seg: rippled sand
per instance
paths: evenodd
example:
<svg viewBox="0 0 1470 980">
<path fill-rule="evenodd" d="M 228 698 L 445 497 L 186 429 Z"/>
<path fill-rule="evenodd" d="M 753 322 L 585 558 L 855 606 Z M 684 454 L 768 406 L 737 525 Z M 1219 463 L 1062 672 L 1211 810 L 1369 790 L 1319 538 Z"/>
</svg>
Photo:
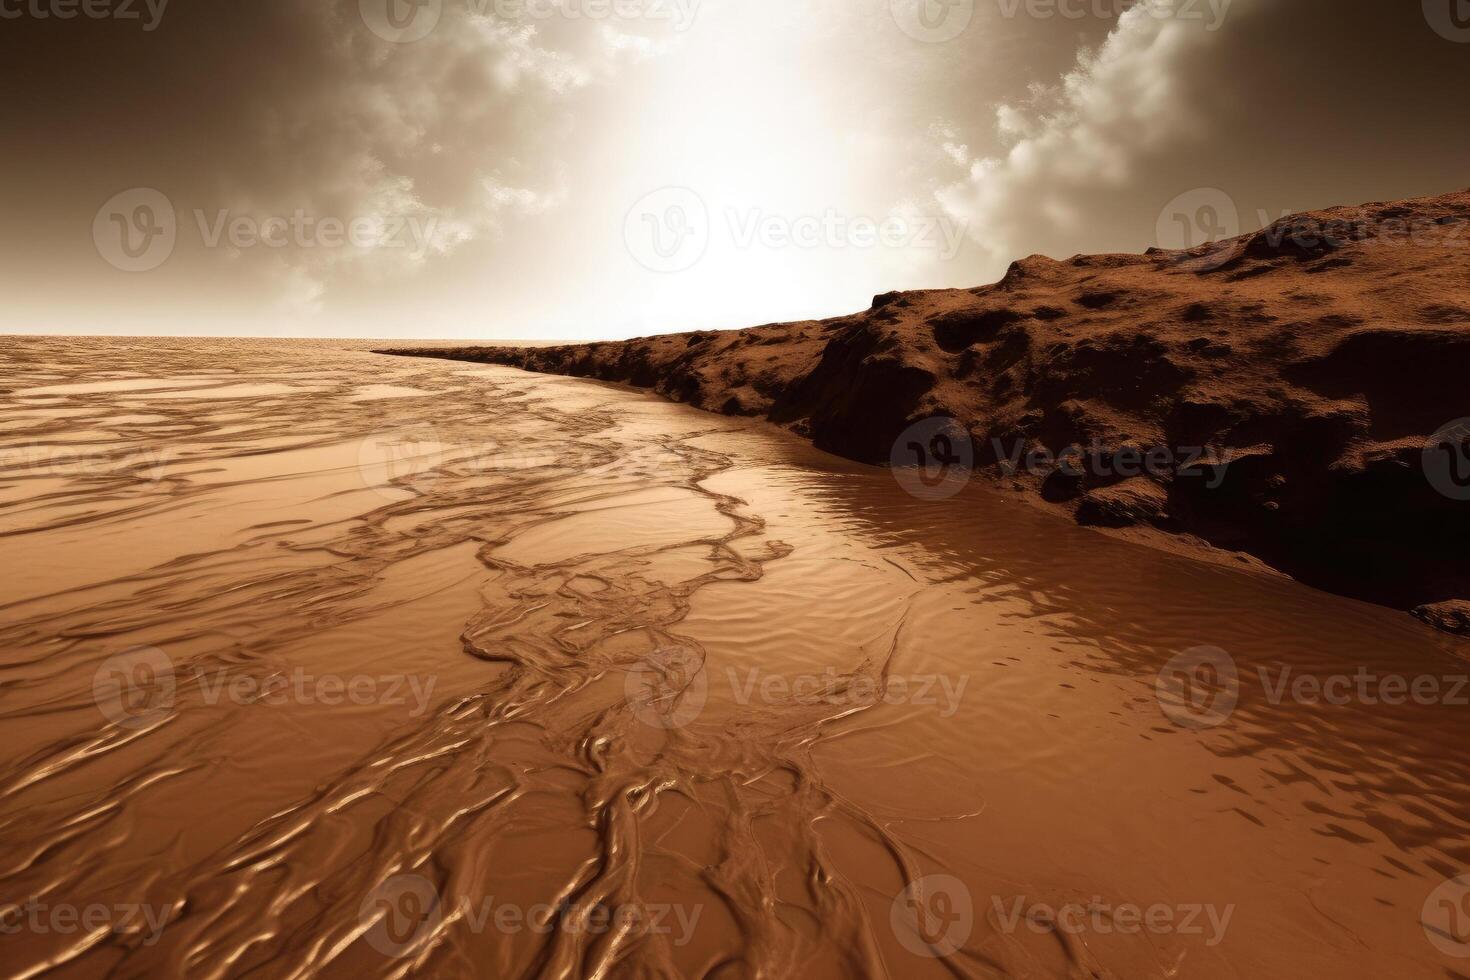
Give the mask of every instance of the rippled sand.
<svg viewBox="0 0 1470 980">
<path fill-rule="evenodd" d="M 0 967 L 9 976 L 704 976 L 1323 977 L 1470 976 L 1469 889 L 1450 881 L 1470 865 L 1470 713 L 1463 645 L 1397 614 L 1265 576 L 1161 554 L 1088 532 L 984 486 L 943 501 L 916 500 L 889 473 L 829 458 L 776 431 L 594 384 L 431 360 L 389 358 L 326 342 L 7 340 L 0 410 Z M 1282 682 L 1362 674 L 1438 680 L 1440 695 L 1404 705 L 1272 696 Z"/>
</svg>

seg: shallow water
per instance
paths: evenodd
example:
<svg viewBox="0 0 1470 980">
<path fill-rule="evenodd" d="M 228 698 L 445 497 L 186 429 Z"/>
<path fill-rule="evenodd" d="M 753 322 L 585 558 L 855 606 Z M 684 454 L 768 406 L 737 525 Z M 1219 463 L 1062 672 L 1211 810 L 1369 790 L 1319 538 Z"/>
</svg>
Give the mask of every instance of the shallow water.
<svg viewBox="0 0 1470 980">
<path fill-rule="evenodd" d="M 1406 616 L 1242 570 L 1199 563 L 1095 534 L 978 483 L 948 501 L 916 500 L 889 473 L 836 460 L 772 429 L 589 383 L 301 341 L 6 340 L 0 415 L 0 965 L 8 976 L 681 976 L 1470 977 L 1470 889 L 1452 880 L 1470 865 L 1467 645 L 1428 631 Z"/>
</svg>

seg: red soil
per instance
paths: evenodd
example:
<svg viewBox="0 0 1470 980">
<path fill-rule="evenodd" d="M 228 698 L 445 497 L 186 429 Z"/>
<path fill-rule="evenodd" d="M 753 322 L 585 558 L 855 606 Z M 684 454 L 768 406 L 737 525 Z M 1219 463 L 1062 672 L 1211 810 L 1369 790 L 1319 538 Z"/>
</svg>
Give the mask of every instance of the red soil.
<svg viewBox="0 0 1470 980">
<path fill-rule="evenodd" d="M 1119 450 L 1198 447 L 1229 465 L 1160 472 L 1121 482 L 1111 466 L 1086 465 L 1082 476 L 1022 474 L 1015 479 L 1088 523 L 1110 527 L 1147 526 L 1250 554 L 1313 585 L 1404 608 L 1470 598 L 1470 502 L 1442 494 L 1425 474 L 1425 443 L 1446 424 L 1470 415 L 1470 192 L 1296 215 L 1253 234 L 1184 252 L 1085 256 L 1059 261 L 1037 255 L 1014 263 L 1000 283 L 971 289 L 884 294 L 863 312 L 834 319 L 546 348 L 488 347 L 391 351 L 486 362 L 632 384 L 711 411 L 768 418 L 845 457 L 884 464 L 907 426 L 930 417 L 951 416 L 971 432 L 978 466 L 994 467 L 1018 445 L 1059 451 L 1072 444 Z M 1470 619 L 1423 610 L 1420 617 L 1457 632 L 1470 632 Z"/>
</svg>

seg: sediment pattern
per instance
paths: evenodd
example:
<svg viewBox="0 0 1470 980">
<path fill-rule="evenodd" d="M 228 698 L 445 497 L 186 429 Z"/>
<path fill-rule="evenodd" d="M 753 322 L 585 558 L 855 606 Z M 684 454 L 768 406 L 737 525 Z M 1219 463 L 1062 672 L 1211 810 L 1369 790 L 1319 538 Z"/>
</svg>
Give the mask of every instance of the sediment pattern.
<svg viewBox="0 0 1470 980">
<path fill-rule="evenodd" d="M 9 976 L 372 977 L 1234 977 L 1279 971 L 1367 978 L 1444 968 L 1420 921 L 1426 901 L 1470 860 L 1469 715 L 1453 701 L 1460 642 L 1380 608 L 1100 537 L 977 483 L 949 501 L 914 498 L 887 472 L 833 458 L 763 426 L 600 385 L 440 360 L 390 358 L 325 342 L 9 340 L 0 408 L 0 810 L 0 969 Z M 1202 729 L 1157 691 L 1162 668 L 1207 643 L 1239 677 L 1238 704 Z M 1431 703 L 1283 699 L 1279 687 L 1359 672 L 1436 677 L 1446 697 Z M 1208 929 L 1127 932 L 1129 909 L 1160 909 Z M 1107 935 L 1056 928 L 1064 908 L 1082 909 Z"/>
<path fill-rule="evenodd" d="M 925 418 L 952 418 L 974 441 L 963 461 L 991 469 L 1095 526 L 1179 536 L 1250 554 L 1317 587 L 1402 608 L 1446 629 L 1465 629 L 1455 603 L 1470 599 L 1470 572 L 1460 546 L 1470 528 L 1470 407 L 1463 380 L 1470 375 L 1470 193 L 1291 215 L 1256 233 L 1186 251 L 1023 259 L 993 286 L 879 295 L 867 312 L 828 320 L 557 347 L 440 347 L 403 351 L 632 384 L 711 411 L 767 418 L 810 438 L 817 447 L 863 462 L 889 463 L 902 434 Z M 1075 445 L 1089 454 L 1079 466 L 1013 466 L 1036 451 L 1058 455 Z M 1425 450 L 1440 445 L 1457 474 L 1443 476 L 1448 493 L 1426 477 Z M 1159 464 L 1128 463 L 1164 451 Z"/>
</svg>

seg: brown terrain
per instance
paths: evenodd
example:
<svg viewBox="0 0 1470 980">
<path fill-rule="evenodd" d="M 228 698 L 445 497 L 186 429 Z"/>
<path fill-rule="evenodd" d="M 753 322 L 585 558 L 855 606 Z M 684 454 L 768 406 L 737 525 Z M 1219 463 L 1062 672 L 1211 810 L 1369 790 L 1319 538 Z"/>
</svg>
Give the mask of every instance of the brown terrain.
<svg viewBox="0 0 1470 980">
<path fill-rule="evenodd" d="M 715 415 L 632 389 L 497 366 L 372 354 L 356 341 L 43 337 L 7 339 L 0 379 L 0 568 L 0 685 L 0 974 L 32 978 L 658 978 L 1235 980 L 1261 978 L 1465 977 L 1470 811 L 1466 644 L 1388 608 L 1114 539 L 976 479 L 941 501 L 910 477 L 838 458 L 760 420 Z"/>
<path fill-rule="evenodd" d="M 903 461 L 909 427 L 930 418 L 953 418 L 971 434 L 975 465 L 1074 513 L 1079 523 L 1250 556 L 1322 589 L 1406 609 L 1438 627 L 1470 635 L 1470 507 L 1464 428 L 1439 445 L 1444 427 L 1470 413 L 1470 192 L 1298 214 L 1248 235 L 1188 250 L 1019 260 L 992 286 L 883 294 L 864 312 L 832 319 L 557 347 L 480 347 L 398 350 L 390 353 L 459 359 L 628 384 L 725 415 L 763 417 L 811 439 L 817 447 L 864 463 Z M 1084 446 L 1088 453 L 1064 467 L 1013 466 L 1018 449 L 1059 451 Z M 1151 451 L 1167 462 L 1125 479 Z M 1431 479 L 1433 453 L 1442 455 L 1444 475 Z"/>
</svg>

